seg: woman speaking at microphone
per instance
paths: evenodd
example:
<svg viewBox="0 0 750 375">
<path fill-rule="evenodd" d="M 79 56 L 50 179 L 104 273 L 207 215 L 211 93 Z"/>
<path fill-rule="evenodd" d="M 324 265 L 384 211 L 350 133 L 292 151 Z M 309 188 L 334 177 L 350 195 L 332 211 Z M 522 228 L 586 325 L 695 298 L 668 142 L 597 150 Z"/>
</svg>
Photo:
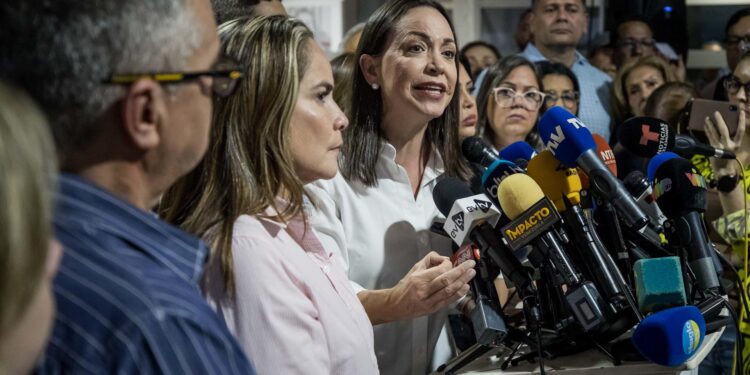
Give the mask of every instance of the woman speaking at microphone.
<svg viewBox="0 0 750 375">
<path fill-rule="evenodd" d="M 209 152 L 198 168 L 171 188 L 160 203 L 165 218 L 208 240 L 214 250 L 204 280 L 204 293 L 243 346 L 260 374 L 373 374 L 378 372 L 373 346 L 372 327 L 348 280 L 341 258 L 322 245 L 307 224 L 307 206 L 303 185 L 336 175 L 338 150 L 342 142 L 341 132 L 349 123 L 332 98 L 333 80 L 330 64 L 308 28 L 300 21 L 280 16 L 265 18 L 241 18 L 222 24 L 219 30 L 223 54 L 247 67 L 245 78 L 233 95 L 216 102 Z"/>
<path fill-rule="evenodd" d="M 349 117 L 351 126 L 345 131 L 339 174 L 330 181 L 318 181 L 307 188 L 320 208 L 311 220 L 326 248 L 338 248 L 348 267 L 349 276 L 374 327 L 376 352 L 380 369 L 384 374 L 424 374 L 429 371 L 433 352 L 446 316 L 444 307 L 462 297 L 469 290 L 467 282 L 475 275 L 470 261 L 454 268 L 447 257 L 451 252 L 450 238 L 431 233 L 430 226 L 439 213 L 433 201 L 432 191 L 440 174 L 467 175 L 469 170 L 460 154 L 458 137 L 459 99 L 456 88 L 458 72 L 457 43 L 453 27 L 443 7 L 433 0 L 392 0 L 380 7 L 366 23 L 356 56 L 358 64 L 355 68 Z M 448 357 L 440 356 L 435 362 L 443 362 Z"/>
</svg>

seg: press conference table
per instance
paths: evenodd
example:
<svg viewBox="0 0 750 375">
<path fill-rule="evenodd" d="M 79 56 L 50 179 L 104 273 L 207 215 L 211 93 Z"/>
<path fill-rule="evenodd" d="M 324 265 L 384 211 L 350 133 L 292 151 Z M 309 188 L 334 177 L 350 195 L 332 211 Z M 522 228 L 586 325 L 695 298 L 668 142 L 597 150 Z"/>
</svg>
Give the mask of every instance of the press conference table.
<svg viewBox="0 0 750 375">
<path fill-rule="evenodd" d="M 690 373 L 697 374 L 697 367 L 713 348 L 723 332 L 724 328 L 708 335 L 695 355 L 682 366 L 675 368 L 666 367 L 648 362 L 624 362 L 616 367 L 607 356 L 596 350 L 591 350 L 572 356 L 568 356 L 544 361 L 546 373 L 555 374 L 615 375 L 646 374 L 671 374 Z M 481 358 L 455 373 L 461 374 L 480 375 L 505 374 L 539 374 L 539 368 L 538 363 L 523 363 L 518 366 L 511 367 L 504 371 L 500 370 L 501 361 L 494 362 L 487 358 Z"/>
</svg>

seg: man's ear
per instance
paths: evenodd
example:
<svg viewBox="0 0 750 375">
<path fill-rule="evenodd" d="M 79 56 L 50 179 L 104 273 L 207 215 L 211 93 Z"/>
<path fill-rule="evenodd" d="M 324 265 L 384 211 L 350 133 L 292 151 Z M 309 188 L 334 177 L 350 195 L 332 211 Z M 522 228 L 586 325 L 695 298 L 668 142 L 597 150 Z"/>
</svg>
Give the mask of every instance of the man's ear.
<svg viewBox="0 0 750 375">
<path fill-rule="evenodd" d="M 380 85 L 379 78 L 379 72 L 380 58 L 370 55 L 366 54 L 362 54 L 359 60 L 360 68 L 365 78 L 369 85 L 377 84 Z"/>
<path fill-rule="evenodd" d="M 141 79 L 129 86 L 128 92 L 123 100 L 122 111 L 122 117 L 123 131 L 132 143 L 138 148 L 145 151 L 154 148 L 159 144 L 160 138 L 160 129 L 161 123 L 165 120 L 166 112 L 164 101 L 164 91 L 158 83 L 150 79 Z"/>
</svg>

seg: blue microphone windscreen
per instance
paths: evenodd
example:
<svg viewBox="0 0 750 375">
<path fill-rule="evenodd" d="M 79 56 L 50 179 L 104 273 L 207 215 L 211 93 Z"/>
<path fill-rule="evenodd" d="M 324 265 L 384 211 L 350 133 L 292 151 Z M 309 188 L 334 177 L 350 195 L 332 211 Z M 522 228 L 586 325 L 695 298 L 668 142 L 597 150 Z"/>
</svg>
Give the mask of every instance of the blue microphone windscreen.
<svg viewBox="0 0 750 375">
<path fill-rule="evenodd" d="M 691 306 L 674 307 L 653 314 L 644 319 L 635 330 L 632 337 L 633 346 L 648 360 L 661 365 L 673 367 L 685 363 L 699 348 L 705 336 L 705 321 L 698 308 Z"/>
<path fill-rule="evenodd" d="M 595 142 L 590 132 L 582 122 L 568 111 L 559 106 L 555 106 L 547 110 L 540 120 L 538 128 L 541 137 L 547 149 L 551 151 L 555 157 L 568 167 L 574 167 L 579 156 L 585 152 L 596 148 Z"/>
<path fill-rule="evenodd" d="M 501 158 L 507 160 L 514 161 L 518 159 L 522 159 L 527 161 L 531 160 L 536 153 L 534 149 L 525 141 L 517 141 L 507 146 L 501 150 L 499 154 Z"/>
<path fill-rule="evenodd" d="M 655 312 L 666 308 L 686 305 L 687 301 L 682 274 L 681 264 L 678 256 L 668 257 L 642 259 L 635 262 L 633 270 L 637 297 L 640 310 L 644 313 Z"/>
<path fill-rule="evenodd" d="M 664 152 L 654 156 L 649 162 L 647 169 L 647 176 L 649 184 L 653 184 L 653 182 L 656 172 L 661 165 L 668 160 L 680 157 L 680 156 L 672 152 Z"/>
</svg>

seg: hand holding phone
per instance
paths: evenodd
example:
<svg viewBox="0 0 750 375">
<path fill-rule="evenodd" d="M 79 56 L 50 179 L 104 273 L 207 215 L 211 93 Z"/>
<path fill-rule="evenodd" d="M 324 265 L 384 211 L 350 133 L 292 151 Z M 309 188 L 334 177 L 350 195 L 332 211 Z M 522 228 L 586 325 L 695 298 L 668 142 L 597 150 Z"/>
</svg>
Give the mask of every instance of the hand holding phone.
<svg viewBox="0 0 750 375">
<path fill-rule="evenodd" d="M 729 129 L 721 113 L 717 111 L 713 115 L 713 121 L 710 115 L 705 118 L 704 122 L 706 135 L 712 147 L 727 150 L 736 154 L 741 149 L 742 143 L 746 129 L 746 117 L 744 111 L 739 111 L 739 116 L 736 131 L 734 135 L 730 135 Z"/>
<path fill-rule="evenodd" d="M 737 105 L 727 102 L 702 99 L 692 99 L 689 111 L 689 121 L 687 129 L 691 132 L 706 132 L 706 117 L 713 121 L 715 112 L 721 113 L 722 121 L 729 137 L 734 137 L 737 133 L 739 122 L 739 113 L 742 112 Z M 714 126 L 719 126 L 715 122 Z M 719 131 L 715 134 L 721 134 Z"/>
</svg>

